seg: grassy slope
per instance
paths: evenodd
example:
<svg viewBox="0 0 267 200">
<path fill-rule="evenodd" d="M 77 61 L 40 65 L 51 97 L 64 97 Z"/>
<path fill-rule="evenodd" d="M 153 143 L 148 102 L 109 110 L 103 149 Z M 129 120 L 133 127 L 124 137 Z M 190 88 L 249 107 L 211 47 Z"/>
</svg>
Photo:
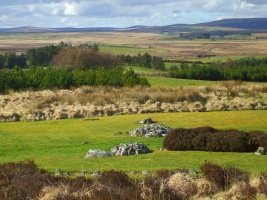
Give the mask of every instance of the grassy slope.
<svg viewBox="0 0 267 200">
<path fill-rule="evenodd" d="M 115 169 L 129 171 L 135 170 L 140 171 L 145 169 L 151 171 L 166 168 L 171 169 L 192 167 L 198 169 L 201 164 L 206 160 L 214 162 L 223 165 L 232 165 L 251 172 L 256 173 L 267 170 L 267 162 L 265 156 L 257 156 L 252 153 L 231 153 L 209 152 L 198 152 L 192 151 L 176 152 L 160 151 L 158 150 L 162 145 L 163 138 L 147 139 L 149 138 L 131 138 L 125 134 L 117 136 L 111 135 L 119 131 L 124 133 L 140 126 L 137 122 L 142 119 L 148 116 L 152 117 L 157 122 L 174 128 L 179 127 L 188 127 L 211 126 L 224 129 L 235 128 L 248 131 L 253 130 L 259 130 L 267 132 L 267 111 L 242 111 L 236 112 L 232 111 L 230 112 L 181 113 L 160 113 L 141 115 L 126 115 L 107 117 L 102 117 L 95 121 L 82 119 L 61 120 L 57 121 L 29 122 L 7 123 L 0 123 L 0 162 L 18 161 L 26 159 L 34 159 L 39 166 L 53 172 L 58 167 L 65 171 L 74 171 L 79 172 L 82 168 L 90 172 L 98 169 L 103 170 Z M 136 142 L 134 141 L 143 142 L 155 152 L 144 155 L 138 155 L 126 157 L 116 157 L 100 159 L 84 159 L 83 157 L 89 149 L 102 149 L 107 150 L 121 143 Z M 83 145 L 82 141 L 89 141 L 89 144 Z"/>
<path fill-rule="evenodd" d="M 212 81 L 206 81 L 198 80 L 180 79 L 171 78 L 157 77 L 146 77 L 151 85 L 151 86 L 155 87 L 162 86 L 173 87 L 177 87 L 196 86 L 204 86 L 213 85 L 217 83 L 218 82 Z"/>
</svg>

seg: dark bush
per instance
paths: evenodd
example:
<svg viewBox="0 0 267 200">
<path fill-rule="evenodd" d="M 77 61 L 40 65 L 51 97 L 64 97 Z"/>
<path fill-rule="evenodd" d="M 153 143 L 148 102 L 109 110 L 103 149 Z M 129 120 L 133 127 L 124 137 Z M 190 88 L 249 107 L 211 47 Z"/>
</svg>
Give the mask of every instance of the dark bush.
<svg viewBox="0 0 267 200">
<path fill-rule="evenodd" d="M 162 171 L 157 174 L 164 174 L 163 176 L 159 175 L 153 176 L 147 176 L 143 182 L 143 192 L 142 196 L 144 199 L 155 200 L 180 200 L 180 199 L 182 200 L 182 198 L 178 197 L 175 192 L 166 186 L 163 186 L 163 180 L 160 178 L 163 178 L 166 174 L 167 171 L 164 170 L 164 172 Z"/>
<path fill-rule="evenodd" d="M 156 177 L 158 180 L 162 180 L 163 181 L 167 179 L 176 172 L 174 172 L 174 171 L 166 169 L 164 169 L 156 171 Z"/>
<path fill-rule="evenodd" d="M 93 186 L 93 198 L 91 199 L 121 199 L 125 200 L 130 199 L 128 200 L 135 199 L 140 199 L 141 197 L 140 191 L 138 188 L 139 185 L 135 183 L 134 179 L 129 178 L 127 174 L 121 171 L 120 171 L 110 170 L 112 171 L 107 171 L 103 172 L 101 176 L 94 181 Z"/>
<path fill-rule="evenodd" d="M 267 135 L 262 132 L 257 131 L 251 132 L 246 132 L 233 129 L 225 130 L 221 130 L 215 129 L 211 127 L 200 127 L 191 129 L 180 128 L 174 129 L 168 133 L 163 142 L 163 147 L 168 149 L 172 151 L 185 150 L 213 151 L 222 152 L 255 152 L 259 146 L 263 147 L 267 150 Z"/>
<path fill-rule="evenodd" d="M 39 193 L 43 186 L 47 183 L 50 178 L 50 175 L 44 171 L 45 170 L 40 171 L 34 161 L 30 160 L 22 162 L 14 163 L 5 163 L 0 166 L 0 197 L 4 196 L 10 199 L 18 199 L 35 198 Z"/>
<path fill-rule="evenodd" d="M 208 180 L 215 184 L 219 189 L 224 190 L 229 189 L 229 188 L 232 184 L 236 183 L 241 180 L 247 182 L 249 181 L 249 175 L 246 173 L 234 167 L 223 167 L 219 165 L 207 162 L 206 162 L 200 167 L 204 177 Z"/>
</svg>

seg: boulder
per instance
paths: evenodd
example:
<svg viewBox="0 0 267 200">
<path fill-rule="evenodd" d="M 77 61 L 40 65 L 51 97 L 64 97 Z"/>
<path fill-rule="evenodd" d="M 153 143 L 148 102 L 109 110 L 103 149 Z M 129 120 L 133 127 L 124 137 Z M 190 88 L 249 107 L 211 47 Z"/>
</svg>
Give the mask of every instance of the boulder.
<svg viewBox="0 0 267 200">
<path fill-rule="evenodd" d="M 150 173 L 146 170 L 144 170 L 143 169 L 142 174 L 146 175 Z"/>
<path fill-rule="evenodd" d="M 61 176 L 61 171 L 58 167 L 55 171 L 55 176 Z"/>
<path fill-rule="evenodd" d="M 97 176 L 101 175 L 101 172 L 98 170 L 97 170 L 93 172 L 93 176 Z"/>
<path fill-rule="evenodd" d="M 266 153 L 264 148 L 262 147 L 258 147 L 258 148 L 255 153 L 257 155 L 265 155 L 265 153 Z"/>
<path fill-rule="evenodd" d="M 103 150 L 95 149 L 91 149 L 86 153 L 85 158 L 98 158 L 111 157 L 111 153 L 107 152 Z"/>
<path fill-rule="evenodd" d="M 138 123 L 143 124 L 149 124 L 153 123 L 153 120 L 150 118 L 146 118 L 142 120 Z"/>
</svg>

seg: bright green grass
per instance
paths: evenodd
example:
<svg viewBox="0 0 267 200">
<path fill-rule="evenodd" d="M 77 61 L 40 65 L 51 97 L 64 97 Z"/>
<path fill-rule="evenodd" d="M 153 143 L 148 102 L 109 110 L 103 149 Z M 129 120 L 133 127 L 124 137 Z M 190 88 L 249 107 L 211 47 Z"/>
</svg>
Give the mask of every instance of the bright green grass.
<svg viewBox="0 0 267 200">
<path fill-rule="evenodd" d="M 244 58 L 250 57 L 259 58 L 263 58 L 267 56 L 251 56 L 245 55 L 247 56 L 218 56 L 207 58 L 209 57 L 203 58 L 198 58 L 190 60 L 192 61 L 200 61 L 204 63 L 212 62 L 216 62 L 220 61 L 221 62 L 225 62 L 231 60 L 238 60 Z"/>
<path fill-rule="evenodd" d="M 163 73 L 167 73 L 169 72 L 159 70 L 155 70 L 150 68 L 141 67 L 137 66 L 130 65 L 132 66 L 126 66 L 127 70 L 128 69 L 132 68 L 136 73 L 143 73 L 154 74 Z"/>
<path fill-rule="evenodd" d="M 38 166 L 52 172 L 58 167 L 63 171 L 79 172 L 82 169 L 91 172 L 95 170 L 108 170 L 112 169 L 128 171 L 139 171 L 143 170 L 154 171 L 161 169 L 194 168 L 198 170 L 205 160 L 223 165 L 231 165 L 256 174 L 267 170 L 267 156 L 257 156 L 253 153 L 232 153 L 210 152 L 184 151 L 173 152 L 157 150 L 162 146 L 163 138 L 132 138 L 125 133 L 140 126 L 137 122 L 142 119 L 148 116 L 159 123 L 175 128 L 178 127 L 185 127 L 190 128 L 194 127 L 207 126 L 224 129 L 234 128 L 247 131 L 256 130 L 267 132 L 267 111 L 231 111 L 227 112 L 180 113 L 179 113 L 160 113 L 140 115 L 122 115 L 107 117 L 101 117 L 97 120 L 73 119 L 54 121 L 30 122 L 0 123 L 0 162 L 15 162 L 27 159 L 34 159 Z M 122 157 L 84 159 L 86 152 L 90 149 L 100 149 L 107 150 L 121 143 L 137 142 L 136 141 L 145 143 L 154 153 Z M 112 135 L 118 131 L 125 134 L 114 136 Z M 82 144 L 83 141 L 89 141 L 89 144 Z"/>
<path fill-rule="evenodd" d="M 182 79 L 171 78 L 161 77 L 151 77 L 147 76 L 148 81 L 151 85 L 152 86 L 157 87 L 161 86 L 176 87 L 196 86 L 205 86 L 217 84 L 219 82 L 213 81 L 198 80 Z"/>
<path fill-rule="evenodd" d="M 138 47 L 130 45 L 99 45 L 99 48 L 101 51 L 102 52 L 116 54 L 126 54 L 124 55 L 131 54 L 136 54 L 140 53 L 140 54 L 153 52 L 155 51 L 154 49 Z"/>
<path fill-rule="evenodd" d="M 180 67 L 181 63 L 173 62 L 165 62 L 165 67 L 166 69 L 170 69 L 172 67 L 170 66 L 175 66 Z"/>
</svg>

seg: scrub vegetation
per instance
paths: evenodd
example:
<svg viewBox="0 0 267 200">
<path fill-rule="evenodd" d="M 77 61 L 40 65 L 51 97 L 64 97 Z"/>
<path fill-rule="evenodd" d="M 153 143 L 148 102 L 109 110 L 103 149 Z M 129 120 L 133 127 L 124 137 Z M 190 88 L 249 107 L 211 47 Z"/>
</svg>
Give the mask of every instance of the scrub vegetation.
<svg viewBox="0 0 267 200">
<path fill-rule="evenodd" d="M 0 199 L 165 199 L 267 199 L 266 155 L 259 156 L 254 153 L 259 146 L 266 148 L 267 114 L 266 33 L 237 34 L 213 37 L 205 32 L 179 35 L 123 32 L 87 33 L 53 33 L 0 35 L 1 54 L 0 59 L 0 150 Z M 152 153 L 127 156 L 113 156 L 109 158 L 83 158 L 89 149 L 99 149 L 107 151 L 117 145 L 130 142 L 142 142 L 150 149 Z M 149 116 L 155 122 L 174 128 L 165 138 L 131 137 L 126 133 L 140 126 L 137 122 Z M 58 167 L 61 171 L 61 176 L 52 175 Z M 91 175 L 97 170 L 101 170 L 101 175 L 95 176 Z M 219 30 L 212 30 L 219 34 Z M 201 30 L 196 27 L 194 31 Z"/>
</svg>

